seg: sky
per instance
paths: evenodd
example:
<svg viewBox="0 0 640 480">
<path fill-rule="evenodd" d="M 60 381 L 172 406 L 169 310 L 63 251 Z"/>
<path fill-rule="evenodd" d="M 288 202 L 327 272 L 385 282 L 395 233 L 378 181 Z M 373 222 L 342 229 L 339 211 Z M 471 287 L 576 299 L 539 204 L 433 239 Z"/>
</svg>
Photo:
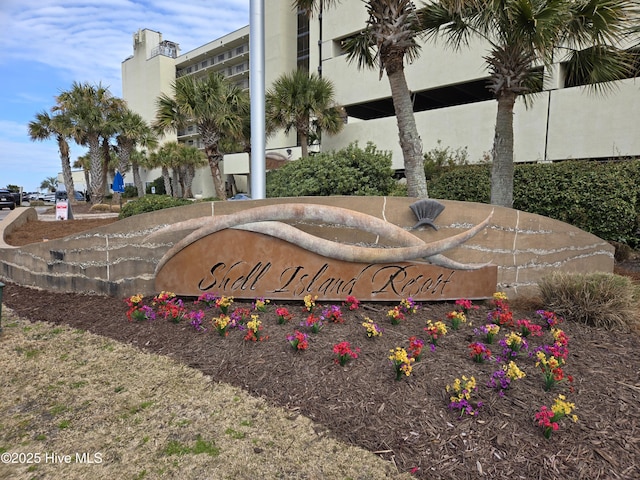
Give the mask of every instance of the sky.
<svg viewBox="0 0 640 480">
<path fill-rule="evenodd" d="M 163 39 L 178 43 L 181 55 L 249 24 L 249 0 L 158 0 L 154 1 L 132 0 L 0 0 L 0 189 L 10 185 L 20 186 L 27 192 L 38 191 L 43 180 L 57 176 L 62 167 L 55 139 L 33 142 L 28 135 L 28 124 L 39 112 L 48 111 L 55 105 L 55 97 L 62 91 L 69 90 L 74 82 L 106 85 L 114 96 L 122 97 L 121 63 L 133 53 L 133 33 L 145 28 L 162 33 Z M 86 152 L 85 148 L 71 142 L 71 162 Z"/>
</svg>

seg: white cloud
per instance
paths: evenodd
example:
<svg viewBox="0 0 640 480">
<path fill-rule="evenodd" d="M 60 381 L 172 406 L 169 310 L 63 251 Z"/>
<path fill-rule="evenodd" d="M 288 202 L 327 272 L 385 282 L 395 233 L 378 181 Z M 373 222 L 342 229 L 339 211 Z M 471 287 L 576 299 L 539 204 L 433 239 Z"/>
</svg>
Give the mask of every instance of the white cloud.
<svg viewBox="0 0 640 480">
<path fill-rule="evenodd" d="M 16 60 L 42 63 L 50 67 L 63 70 L 70 82 L 75 81 L 107 84 L 114 95 L 121 96 L 121 62 L 132 54 L 132 36 L 139 28 L 147 28 L 161 32 L 164 39 L 179 43 L 182 52 L 186 52 L 248 24 L 248 2 L 244 0 L 206 2 L 197 0 L 177 2 L 173 0 L 155 2 L 120 0 L 104 1 L 52 0 L 9 1 L 2 6 L 2 23 L 6 27 L 0 37 L 0 44 L 3 54 L 0 58 L 0 65 L 7 65 Z"/>
</svg>

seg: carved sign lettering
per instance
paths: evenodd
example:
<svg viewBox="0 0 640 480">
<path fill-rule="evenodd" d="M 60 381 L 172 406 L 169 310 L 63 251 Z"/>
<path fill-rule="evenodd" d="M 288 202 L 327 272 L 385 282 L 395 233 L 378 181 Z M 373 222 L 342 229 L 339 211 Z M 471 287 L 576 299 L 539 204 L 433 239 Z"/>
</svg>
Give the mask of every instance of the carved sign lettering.
<svg viewBox="0 0 640 480">
<path fill-rule="evenodd" d="M 252 299 L 262 297 L 270 299 L 295 300 L 310 294 L 321 300 L 340 301 L 350 294 L 363 301 L 395 301 L 409 297 L 422 301 L 454 300 L 460 298 L 478 299 L 491 297 L 496 290 L 497 280 L 497 266 L 490 266 L 475 270 L 454 270 L 419 262 L 402 262 L 391 264 L 369 264 L 340 261 L 315 254 L 290 243 L 258 233 L 230 229 L 226 229 L 205 237 L 183 248 L 165 263 L 156 276 L 156 291 L 170 291 L 182 296 L 198 296 L 205 292 L 239 298 Z"/>
</svg>

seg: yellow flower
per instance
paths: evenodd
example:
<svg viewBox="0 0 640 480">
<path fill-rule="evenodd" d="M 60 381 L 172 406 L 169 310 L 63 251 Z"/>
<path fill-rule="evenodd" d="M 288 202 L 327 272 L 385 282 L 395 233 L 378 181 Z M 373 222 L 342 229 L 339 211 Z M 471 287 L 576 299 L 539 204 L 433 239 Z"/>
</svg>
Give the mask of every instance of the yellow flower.
<svg viewBox="0 0 640 480">
<path fill-rule="evenodd" d="M 257 332 L 258 331 L 260 326 L 261 326 L 261 322 L 259 319 L 258 315 L 251 315 L 251 319 L 247 324 L 247 328 L 253 331 L 253 332 Z"/>
<path fill-rule="evenodd" d="M 502 292 L 495 292 L 493 295 L 493 299 L 496 300 L 504 300 L 504 301 L 508 300 L 506 293 Z"/>
<path fill-rule="evenodd" d="M 136 304 L 141 302 L 143 298 L 142 294 L 138 294 L 140 293 L 137 294 L 130 297 L 130 302 Z"/>
<path fill-rule="evenodd" d="M 509 364 L 503 367 L 508 377 L 509 378 L 513 380 L 517 379 L 521 379 L 527 375 L 521 370 L 519 368 L 513 361 L 510 361 Z"/>
<path fill-rule="evenodd" d="M 553 405 L 551 408 L 554 414 L 560 417 L 569 416 L 575 408 L 575 403 L 567 402 L 565 396 L 560 394 L 555 400 Z M 576 415 L 573 415 L 572 418 L 574 422 L 578 419 Z"/>
<path fill-rule="evenodd" d="M 488 324 L 485 326 L 488 334 L 490 334 L 494 335 L 498 334 L 499 330 L 500 330 L 500 326 L 495 324 Z"/>
</svg>

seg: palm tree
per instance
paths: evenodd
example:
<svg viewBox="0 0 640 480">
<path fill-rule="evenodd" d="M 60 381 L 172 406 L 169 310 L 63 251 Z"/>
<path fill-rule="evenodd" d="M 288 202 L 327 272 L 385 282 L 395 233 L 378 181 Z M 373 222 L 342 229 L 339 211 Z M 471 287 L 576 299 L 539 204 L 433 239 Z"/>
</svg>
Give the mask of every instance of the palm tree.
<svg viewBox="0 0 640 480">
<path fill-rule="evenodd" d="M 216 194 L 219 199 L 226 199 L 226 193 L 220 169 L 220 162 L 224 158 L 220 143 L 223 137 L 237 138 L 242 135 L 244 118 L 249 115 L 249 102 L 248 93 L 233 85 L 220 74 L 213 72 L 202 78 L 196 78 L 191 75 L 179 77 L 173 84 L 173 96 L 162 94 L 157 100 L 156 120 L 153 126 L 159 133 L 182 129 L 195 124 L 202 140 L 212 176 Z"/>
<path fill-rule="evenodd" d="M 197 148 L 180 144 L 179 157 L 179 164 L 178 169 L 183 187 L 183 198 L 193 198 L 192 185 L 196 168 L 206 165 L 207 161 L 203 152 Z"/>
<path fill-rule="evenodd" d="M 488 42 L 490 51 L 485 58 L 490 76 L 488 88 L 495 95 L 498 104 L 494 139 L 491 181 L 491 203 L 508 207 L 513 205 L 513 115 L 515 102 L 518 96 L 540 91 L 543 78 L 538 66 L 550 67 L 555 59 L 567 61 L 567 78 L 570 82 L 590 85 L 597 91 L 603 91 L 610 85 L 603 83 L 622 78 L 631 66 L 625 54 L 615 47 L 622 36 L 629 12 L 630 1 L 626 0 L 441 0 L 436 3 L 426 4 L 419 13 L 420 27 L 426 34 L 434 36 L 440 33 L 456 48 L 467 44 L 471 37 L 482 38 Z"/>
<path fill-rule="evenodd" d="M 118 161 L 117 170 L 124 175 L 131 168 L 133 171 L 134 182 L 140 196 L 144 195 L 139 176 L 139 171 L 138 156 L 133 154 L 136 150 L 136 146 L 139 146 L 152 149 L 157 147 L 158 141 L 156 136 L 151 128 L 142 117 L 125 106 L 123 109 L 118 110 L 114 116 L 113 121 L 115 129 L 115 137 L 117 145 Z"/>
<path fill-rule="evenodd" d="M 293 128 L 298 134 L 302 150 L 302 157 L 308 157 L 309 140 L 312 135 L 324 131 L 331 135 L 338 133 L 342 128 L 344 124 L 343 120 L 345 115 L 343 108 L 335 104 L 333 84 L 328 80 L 321 78 L 316 73 L 309 75 L 306 71 L 297 70 L 289 74 L 283 74 L 275 81 L 272 87 L 266 94 L 266 109 L 267 123 L 275 128 L 283 128 L 286 134 Z"/>
<path fill-rule="evenodd" d="M 115 130 L 116 130 L 115 136 L 117 144 L 117 150 L 119 159 L 118 170 L 122 173 L 128 171 L 131 165 L 131 155 L 137 146 L 153 149 L 157 147 L 158 141 L 152 129 L 141 116 L 127 108 L 118 113 L 114 120 L 116 124 Z"/>
<path fill-rule="evenodd" d="M 51 192 L 55 191 L 57 187 L 58 181 L 56 177 L 46 177 L 41 183 L 39 188 L 42 190 L 46 190 Z"/>
<path fill-rule="evenodd" d="M 133 149 L 130 155 L 130 159 L 133 179 L 134 184 L 136 188 L 138 197 L 141 197 L 145 195 L 145 189 L 140 174 L 140 167 L 147 167 L 149 163 L 148 155 L 146 150 L 141 150 Z"/>
<path fill-rule="evenodd" d="M 411 62 L 419 56 L 419 46 L 416 40 L 417 36 L 418 18 L 412 0 L 367 0 L 366 6 L 369 17 L 366 26 L 362 32 L 346 42 L 345 46 L 348 62 L 356 61 L 359 68 L 379 68 L 380 79 L 385 71 L 389 82 L 397 121 L 400 145 L 402 149 L 409 197 L 428 197 L 421 141 L 415 121 L 411 96 L 404 72 L 405 59 Z M 338 0 L 294 0 L 293 5 L 309 14 L 335 4 Z"/>
<path fill-rule="evenodd" d="M 88 202 L 90 198 L 91 185 L 90 178 L 90 159 L 88 153 L 84 154 L 86 155 L 78 156 L 76 160 L 73 164 L 73 168 L 82 168 L 85 180 L 86 189 L 85 194 L 85 198 Z"/>
<path fill-rule="evenodd" d="M 36 114 L 35 120 L 30 121 L 28 125 L 29 136 L 32 141 L 43 141 L 55 137 L 57 142 L 61 161 L 62 172 L 65 185 L 69 200 L 75 204 L 75 190 L 71 171 L 70 156 L 70 149 L 67 140 L 71 134 L 71 125 L 67 118 L 62 115 L 57 115 L 51 116 L 45 111 Z"/>
<path fill-rule="evenodd" d="M 176 141 L 165 142 L 157 151 L 150 154 L 149 163 L 152 168 L 160 167 L 161 169 L 166 194 L 176 197 L 177 195 L 177 185 L 171 181 L 171 173 L 170 169 L 177 167 L 179 165 L 180 151 L 180 144 Z"/>
<path fill-rule="evenodd" d="M 102 155 L 106 148 L 103 141 L 101 150 L 101 141 L 113 133 L 113 129 L 109 126 L 110 116 L 120 105 L 123 100 L 114 98 L 106 87 L 99 84 L 95 85 L 74 82 L 71 89 L 63 92 L 56 97 L 57 105 L 52 108 L 53 112 L 59 112 L 69 118 L 72 123 L 73 135 L 77 143 L 87 146 L 90 160 L 91 198 L 91 203 L 101 203 L 104 198 L 106 171 L 107 165 Z"/>
</svg>

